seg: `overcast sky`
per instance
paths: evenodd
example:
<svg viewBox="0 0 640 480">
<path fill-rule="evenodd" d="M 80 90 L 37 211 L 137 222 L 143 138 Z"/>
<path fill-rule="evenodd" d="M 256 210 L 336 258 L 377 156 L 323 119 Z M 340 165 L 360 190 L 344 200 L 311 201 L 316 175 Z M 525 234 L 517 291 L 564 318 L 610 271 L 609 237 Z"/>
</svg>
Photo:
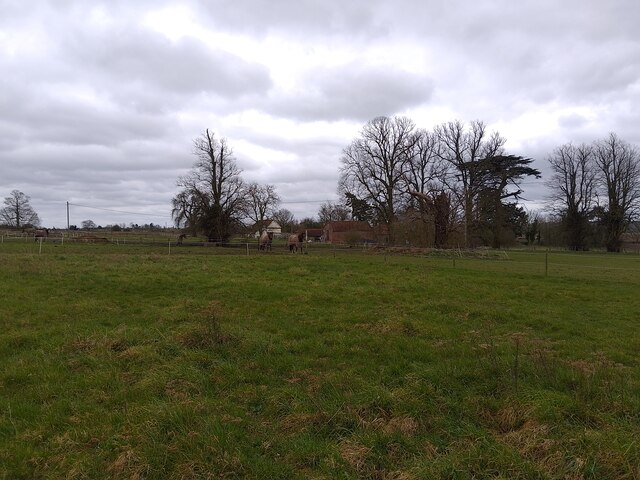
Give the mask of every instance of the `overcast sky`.
<svg viewBox="0 0 640 480">
<path fill-rule="evenodd" d="M 275 184 L 284 205 L 298 217 L 314 215 L 323 200 L 336 200 L 341 151 L 370 119 L 379 115 L 408 115 L 423 129 L 456 119 L 466 122 L 479 119 L 506 137 L 508 153 L 533 157 L 537 167 L 546 173 L 546 157 L 556 145 L 600 139 L 613 130 L 627 141 L 640 146 L 640 1 L 636 0 L 254 0 L 168 1 L 0 0 L 0 200 L 16 188 L 28 195 L 44 226 L 66 227 L 66 201 L 71 203 L 71 224 L 90 219 L 101 225 L 132 222 L 171 225 L 170 201 L 177 191 L 176 180 L 193 165 L 192 142 L 206 127 L 229 140 L 246 181 Z M 525 185 L 525 195 L 532 204 L 545 200 L 543 182 Z"/>
</svg>

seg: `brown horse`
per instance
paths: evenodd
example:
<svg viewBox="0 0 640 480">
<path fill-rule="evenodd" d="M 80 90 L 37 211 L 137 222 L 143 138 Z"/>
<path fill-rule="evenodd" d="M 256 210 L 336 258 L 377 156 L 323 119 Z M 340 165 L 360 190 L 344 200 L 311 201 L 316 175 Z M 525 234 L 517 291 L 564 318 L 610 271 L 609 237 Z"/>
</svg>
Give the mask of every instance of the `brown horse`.
<svg viewBox="0 0 640 480">
<path fill-rule="evenodd" d="M 293 234 L 289 236 L 288 243 L 289 252 L 296 253 L 299 249 L 302 254 L 302 247 L 303 243 L 304 233 L 300 233 L 298 234 Z"/>
<path fill-rule="evenodd" d="M 183 245 L 183 241 L 187 236 L 187 235 L 183 233 L 179 235 L 177 239 L 177 244 L 178 246 L 182 246 Z"/>
<path fill-rule="evenodd" d="M 274 232 L 266 232 L 266 231 L 261 234 L 259 241 L 259 250 L 270 251 L 272 247 L 273 233 Z"/>
<path fill-rule="evenodd" d="M 45 228 L 43 229 L 36 229 L 34 232 L 34 241 L 36 241 L 39 239 L 45 240 L 49 235 L 49 229 Z"/>
</svg>

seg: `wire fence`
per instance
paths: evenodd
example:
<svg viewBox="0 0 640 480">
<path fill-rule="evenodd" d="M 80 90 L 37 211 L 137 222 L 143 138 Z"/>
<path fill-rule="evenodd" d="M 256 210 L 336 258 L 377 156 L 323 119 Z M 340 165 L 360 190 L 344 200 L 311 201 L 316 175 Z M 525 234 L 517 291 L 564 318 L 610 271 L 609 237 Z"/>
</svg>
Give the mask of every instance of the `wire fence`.
<svg viewBox="0 0 640 480">
<path fill-rule="evenodd" d="M 237 238 L 229 242 L 210 242 L 200 238 L 188 238 L 179 243 L 177 235 L 165 234 L 143 234 L 132 232 L 115 232 L 104 236 L 63 231 L 51 232 L 47 238 L 17 233 L 0 233 L 0 255 L 21 254 L 46 255 L 61 254 L 100 255 L 106 254 L 129 255 L 155 255 L 210 256 L 229 255 L 256 258 L 300 255 L 316 257 L 334 258 L 344 262 L 352 260 L 391 263 L 399 265 L 416 265 L 426 268 L 444 268 L 490 272 L 500 275 L 526 275 L 576 279 L 583 281 L 607 279 L 612 282 L 622 281 L 640 285 L 640 252 L 616 254 L 595 251 L 587 252 L 572 252 L 560 249 L 533 248 L 500 250 L 486 249 L 463 250 L 459 249 L 440 250 L 407 246 L 397 247 L 382 246 L 374 244 L 332 244 L 320 242 L 306 242 L 291 250 L 286 239 L 275 239 L 269 248 L 261 249 L 258 240 L 254 238 Z"/>
<path fill-rule="evenodd" d="M 80 251 L 102 253 L 134 251 L 138 254 L 146 249 L 152 254 L 162 250 L 173 253 L 218 255 L 223 254 L 276 254 L 295 253 L 308 254 L 310 250 L 317 252 L 324 252 L 340 250 L 350 252 L 357 252 L 370 250 L 376 246 L 370 244 L 348 245 L 334 245 L 321 242 L 301 242 L 290 246 L 286 237 L 277 238 L 268 246 L 261 246 L 257 238 L 251 237 L 235 238 L 229 241 L 195 238 L 179 239 L 179 235 L 158 233 L 150 234 L 122 232 L 102 235 L 96 234 L 70 233 L 66 231 L 52 232 L 47 236 L 37 236 L 32 233 L 8 233 L 0 234 L 0 245 L 17 246 L 13 250 L 5 248 L 5 253 L 12 251 L 18 252 L 31 251 L 35 248 L 40 251 L 42 246 L 45 252 L 47 247 L 67 247 L 68 251 Z"/>
</svg>

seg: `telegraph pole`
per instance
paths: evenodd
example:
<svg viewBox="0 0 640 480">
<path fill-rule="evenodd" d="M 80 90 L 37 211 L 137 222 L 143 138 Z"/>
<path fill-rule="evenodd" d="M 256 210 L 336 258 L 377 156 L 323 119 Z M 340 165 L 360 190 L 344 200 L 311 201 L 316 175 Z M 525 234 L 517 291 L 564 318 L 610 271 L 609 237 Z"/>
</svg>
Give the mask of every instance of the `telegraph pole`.
<svg viewBox="0 0 640 480">
<path fill-rule="evenodd" d="M 67 216 L 67 229 L 68 231 L 70 227 L 69 216 L 69 203 L 67 200 L 66 204 Z"/>
</svg>

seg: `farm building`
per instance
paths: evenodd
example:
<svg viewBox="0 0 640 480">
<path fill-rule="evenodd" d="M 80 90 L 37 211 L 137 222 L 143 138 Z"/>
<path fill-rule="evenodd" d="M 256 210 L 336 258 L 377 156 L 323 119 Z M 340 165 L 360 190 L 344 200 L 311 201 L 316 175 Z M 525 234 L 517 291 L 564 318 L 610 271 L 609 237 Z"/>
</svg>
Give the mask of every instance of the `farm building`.
<svg viewBox="0 0 640 480">
<path fill-rule="evenodd" d="M 326 224 L 323 230 L 324 241 L 330 243 L 341 243 L 354 244 L 366 242 L 376 242 L 375 233 L 372 228 L 367 222 L 361 221 L 331 221 Z"/>
<path fill-rule="evenodd" d="M 262 222 L 258 222 L 254 224 L 251 228 L 252 233 L 255 238 L 259 238 L 262 232 L 272 233 L 277 236 L 281 234 L 281 226 L 275 220 L 267 219 Z"/>
</svg>

